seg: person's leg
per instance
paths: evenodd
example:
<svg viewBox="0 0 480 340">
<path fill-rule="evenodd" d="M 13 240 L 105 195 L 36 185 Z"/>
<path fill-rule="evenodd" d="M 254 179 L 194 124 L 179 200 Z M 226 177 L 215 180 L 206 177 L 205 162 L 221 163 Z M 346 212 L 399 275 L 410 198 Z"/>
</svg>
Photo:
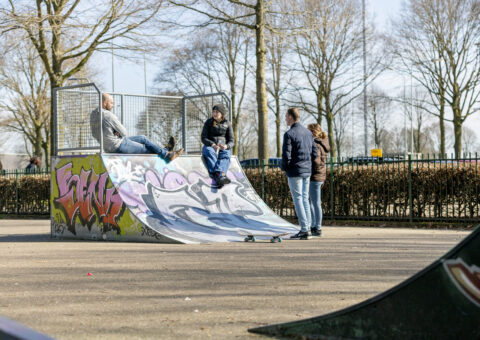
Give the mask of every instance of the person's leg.
<svg viewBox="0 0 480 340">
<path fill-rule="evenodd" d="M 213 174 L 216 170 L 217 156 L 216 152 L 212 147 L 204 146 L 203 146 L 202 150 L 202 154 L 204 157 L 206 161 L 207 165 L 207 169 L 209 173 Z"/>
<path fill-rule="evenodd" d="M 301 232 L 308 232 L 308 228 L 307 223 L 308 223 L 303 202 L 302 192 L 303 192 L 303 177 L 287 177 L 288 183 L 295 209 L 301 229 Z"/>
<path fill-rule="evenodd" d="M 311 181 L 310 184 L 310 198 L 309 196 L 310 204 L 310 209 L 312 217 L 312 221 L 311 226 L 312 236 L 315 233 L 319 233 L 321 229 L 322 212 L 321 203 L 321 189 L 323 182 L 319 182 Z"/>
<path fill-rule="evenodd" d="M 132 154 L 142 154 L 149 153 L 144 144 L 139 143 L 134 141 L 129 138 L 131 137 L 125 137 L 116 151 L 117 153 Z"/>
<path fill-rule="evenodd" d="M 309 194 L 309 190 L 310 176 L 306 177 L 302 177 L 302 198 L 306 221 L 307 228 L 309 231 L 312 225 L 312 219 L 310 211 Z"/>
<path fill-rule="evenodd" d="M 230 150 L 220 150 L 218 155 L 218 159 L 215 166 L 215 171 L 218 171 L 223 173 L 226 175 L 227 172 L 230 164 L 230 160 L 231 154 Z"/>
<path fill-rule="evenodd" d="M 165 159 L 167 158 L 168 150 L 165 148 L 163 148 L 152 142 L 145 136 L 143 135 L 138 135 L 140 136 L 136 136 L 126 137 L 130 140 L 144 145 L 147 151 L 149 151 L 145 153 L 151 153 L 159 155 L 161 158 Z"/>
</svg>

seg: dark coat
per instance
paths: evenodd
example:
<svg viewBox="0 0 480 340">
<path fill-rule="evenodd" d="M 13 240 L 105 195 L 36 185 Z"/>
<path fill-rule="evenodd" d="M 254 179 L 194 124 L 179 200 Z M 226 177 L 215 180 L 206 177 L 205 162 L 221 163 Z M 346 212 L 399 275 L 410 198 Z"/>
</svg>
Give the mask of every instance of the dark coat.
<svg viewBox="0 0 480 340">
<path fill-rule="evenodd" d="M 314 140 L 318 150 L 318 154 L 312 163 L 312 172 L 311 181 L 320 182 L 325 182 L 326 178 L 326 162 L 327 156 L 330 151 L 330 146 L 327 138 L 323 139 L 318 137 L 314 139 Z"/>
<path fill-rule="evenodd" d="M 282 170 L 286 171 L 288 177 L 309 176 L 311 175 L 312 167 L 312 159 L 317 158 L 317 148 L 314 142 L 311 132 L 299 123 L 294 123 L 284 135 L 282 150 Z"/>
<path fill-rule="evenodd" d="M 221 123 L 215 122 L 213 118 L 209 118 L 204 124 L 202 131 L 201 137 L 202 143 L 206 146 L 211 146 L 214 144 L 224 144 L 228 146 L 228 149 L 232 149 L 234 145 L 234 137 L 232 125 L 229 121 L 225 119 Z"/>
</svg>

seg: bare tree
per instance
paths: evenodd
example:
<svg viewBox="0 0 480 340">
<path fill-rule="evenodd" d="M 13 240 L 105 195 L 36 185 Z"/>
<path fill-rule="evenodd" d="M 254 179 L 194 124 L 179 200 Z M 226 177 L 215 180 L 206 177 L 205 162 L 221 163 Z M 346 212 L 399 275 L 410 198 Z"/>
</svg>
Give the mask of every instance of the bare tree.
<svg viewBox="0 0 480 340">
<path fill-rule="evenodd" d="M 477 104 L 480 94 L 480 59 L 478 49 L 480 30 L 480 3 L 476 0 L 460 0 L 456 1 L 442 0 L 409 0 L 406 5 L 402 15 L 395 28 L 398 33 L 397 52 L 406 67 L 413 70 L 412 76 L 425 87 L 431 96 L 431 103 L 436 109 L 433 113 L 440 118 L 440 127 L 443 141 L 445 135 L 443 125 L 446 104 L 451 108 L 455 139 L 454 149 L 457 156 L 462 151 L 462 127 L 464 120 L 479 110 Z M 445 143 L 441 142 L 442 154 L 445 148 Z"/>
<path fill-rule="evenodd" d="M 463 129 L 462 137 L 463 139 L 462 143 L 463 147 L 463 150 L 462 150 L 464 154 L 476 153 L 479 151 L 480 145 L 479 145 L 477 136 L 474 130 L 466 126 Z"/>
<path fill-rule="evenodd" d="M 322 0 L 318 1 L 306 0 L 292 1 L 292 6 L 296 6 L 295 12 L 304 13 L 294 17 L 292 25 L 305 28 L 300 33 L 294 36 L 294 47 L 299 59 L 299 71 L 305 79 L 304 85 L 297 86 L 298 102 L 321 125 L 322 117 L 326 118 L 329 140 L 332 155 L 336 155 L 336 151 L 333 128 L 334 117 L 338 114 L 363 92 L 363 77 L 358 76 L 352 77 L 352 66 L 360 65 L 361 61 L 362 34 L 361 9 L 359 3 L 351 0 Z M 380 72 L 379 62 L 382 57 L 381 53 L 377 53 L 375 59 L 370 62 L 369 66 L 367 82 L 371 82 Z M 366 34 L 372 50 L 375 49 L 373 30 L 371 27 Z"/>
<path fill-rule="evenodd" d="M 0 32 L 4 34 L 11 31 L 19 31 L 24 32 L 29 42 L 33 45 L 41 60 L 49 79 L 51 89 L 62 86 L 66 80 L 78 73 L 87 63 L 95 51 L 112 48 L 110 44 L 115 38 L 115 48 L 122 51 L 134 49 L 141 49 L 151 45 L 143 35 L 139 34 L 139 30 L 142 26 L 153 18 L 160 8 L 162 1 L 154 0 L 132 0 L 127 2 L 123 0 L 112 0 L 92 6 L 87 0 L 37 0 L 34 5 L 27 1 L 18 1 L 8 0 L 8 4 L 0 9 Z M 53 119 L 50 119 L 50 130 L 53 131 Z M 67 61 L 75 61 L 68 65 Z"/>
<path fill-rule="evenodd" d="M 49 81 L 46 73 L 37 55 L 30 45 L 22 42 L 15 45 L 15 49 L 1 48 L 2 54 L 0 58 L 1 62 L 0 71 L 0 85 L 6 93 L 0 100 L 0 108 L 3 112 L 0 122 L 0 127 L 5 131 L 20 132 L 27 142 L 26 146 L 28 151 L 30 145 L 33 154 L 41 156 L 43 151 L 46 167 L 48 167 L 50 128 L 49 130 L 50 114 Z M 11 46 L 16 43 L 8 38 L 4 43 Z"/>
<path fill-rule="evenodd" d="M 229 23 L 241 26 L 255 32 L 256 78 L 256 90 L 258 117 L 258 157 L 261 159 L 268 159 L 269 148 L 268 127 L 267 95 L 265 81 L 265 70 L 267 50 L 265 44 L 265 33 L 269 26 L 266 17 L 271 2 L 266 0 L 222 0 L 218 1 L 212 0 L 167 0 L 171 4 L 189 9 L 202 14 L 210 20 L 201 25 L 224 23 Z"/>
<path fill-rule="evenodd" d="M 370 90 L 367 99 L 368 119 L 373 130 L 374 136 L 374 143 L 376 148 L 382 147 L 381 142 L 383 140 L 382 135 L 385 131 L 386 124 L 391 118 L 391 100 L 384 91 L 377 87 L 372 86 Z"/>
<path fill-rule="evenodd" d="M 173 85 L 176 90 L 182 93 L 188 93 L 201 94 L 219 92 L 226 87 L 229 89 L 231 102 L 232 122 L 234 132 L 235 142 L 233 153 L 238 155 L 238 126 L 247 87 L 248 63 L 251 37 L 240 26 L 226 23 L 201 32 L 197 31 L 194 40 L 188 40 L 187 46 L 173 51 L 171 56 L 163 71 L 156 77 L 156 82 L 168 87 Z"/>
</svg>

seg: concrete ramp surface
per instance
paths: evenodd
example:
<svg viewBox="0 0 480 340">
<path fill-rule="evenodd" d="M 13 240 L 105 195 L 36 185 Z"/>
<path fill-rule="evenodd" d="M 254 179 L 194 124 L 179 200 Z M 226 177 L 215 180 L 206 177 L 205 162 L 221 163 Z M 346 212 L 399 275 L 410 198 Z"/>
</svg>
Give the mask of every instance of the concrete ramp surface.
<svg viewBox="0 0 480 340">
<path fill-rule="evenodd" d="M 250 332 L 273 336 L 281 338 L 312 339 L 480 339 L 480 226 L 476 230 L 449 252 L 431 265 L 392 289 L 352 307 L 329 314 L 309 319 L 250 329 Z"/>
<path fill-rule="evenodd" d="M 52 219 L 52 236 L 66 238 L 185 243 L 222 242 L 243 241 L 245 233 L 274 235 L 282 233 L 294 234 L 298 231 L 297 227 L 276 215 L 259 197 L 247 179 L 236 157 L 233 158 L 227 175 L 233 182 L 218 190 L 208 175 L 200 156 L 183 156 L 168 164 L 156 155 L 131 155 L 105 154 L 101 155 L 55 157 L 52 175 L 51 213 Z"/>
</svg>

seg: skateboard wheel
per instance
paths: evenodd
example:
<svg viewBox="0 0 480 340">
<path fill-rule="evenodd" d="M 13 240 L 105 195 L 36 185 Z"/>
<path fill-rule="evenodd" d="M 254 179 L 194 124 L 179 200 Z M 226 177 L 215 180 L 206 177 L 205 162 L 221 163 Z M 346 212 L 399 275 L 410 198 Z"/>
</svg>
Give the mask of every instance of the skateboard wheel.
<svg viewBox="0 0 480 340">
<path fill-rule="evenodd" d="M 278 242 L 282 242 L 282 238 L 280 236 L 278 239 Z"/>
<path fill-rule="evenodd" d="M 271 240 L 271 243 L 275 243 L 275 238 L 271 238 L 270 242 Z"/>
<path fill-rule="evenodd" d="M 248 242 L 249 240 L 248 236 L 247 238 L 246 236 L 244 239 L 244 242 Z"/>
<path fill-rule="evenodd" d="M 256 240 L 256 238 L 254 237 L 252 237 L 252 242 L 255 242 Z"/>
</svg>

